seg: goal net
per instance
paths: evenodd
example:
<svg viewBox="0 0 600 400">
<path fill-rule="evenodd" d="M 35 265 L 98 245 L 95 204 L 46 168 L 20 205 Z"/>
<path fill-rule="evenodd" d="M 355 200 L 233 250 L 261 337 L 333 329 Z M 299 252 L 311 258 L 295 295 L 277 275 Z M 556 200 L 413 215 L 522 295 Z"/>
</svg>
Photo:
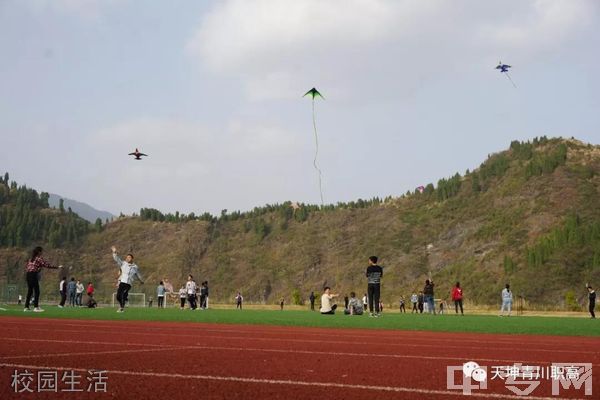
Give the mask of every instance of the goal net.
<svg viewBox="0 0 600 400">
<path fill-rule="evenodd" d="M 145 293 L 133 293 L 129 292 L 128 295 L 128 299 L 126 303 L 126 307 L 146 307 L 146 297 Z M 118 306 L 118 302 L 116 298 L 117 293 L 112 293 L 112 307 Z"/>
</svg>

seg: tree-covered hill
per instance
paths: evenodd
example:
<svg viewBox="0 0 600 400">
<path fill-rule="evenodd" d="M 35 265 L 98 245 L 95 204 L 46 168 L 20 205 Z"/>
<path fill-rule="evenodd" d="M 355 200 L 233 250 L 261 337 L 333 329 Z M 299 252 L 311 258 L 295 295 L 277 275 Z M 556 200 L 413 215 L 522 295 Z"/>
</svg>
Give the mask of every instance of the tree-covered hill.
<svg viewBox="0 0 600 400">
<path fill-rule="evenodd" d="M 289 202 L 256 208 L 247 212 L 223 212 L 218 217 L 207 214 L 164 214 L 154 209 L 141 209 L 139 216 L 125 217 L 86 232 L 78 231 L 77 238 L 63 246 L 49 240 L 50 228 L 37 236 L 41 242 L 56 248 L 50 255 L 72 264 L 82 279 L 92 278 L 111 291 L 115 273 L 108 249 L 113 243 L 125 251 L 133 251 L 149 283 L 144 289 L 150 295 L 158 281 L 165 277 L 179 285 L 190 272 L 200 280 L 209 279 L 213 299 L 230 300 L 239 289 L 249 301 L 274 302 L 283 295 L 289 303 L 306 298 L 311 289 L 320 292 L 325 284 L 344 294 L 353 290 L 362 293 L 366 288 L 364 272 L 368 255 L 378 255 L 384 268 L 383 302 L 396 304 L 400 295 L 406 296 L 422 288 L 424 280 L 430 272 L 436 284 L 436 297 L 448 297 L 452 284 L 459 280 L 464 288 L 467 300 L 482 304 L 496 304 L 503 284 L 510 281 L 515 292 L 535 304 L 577 309 L 585 294 L 582 286 L 587 282 L 600 284 L 600 147 L 573 140 L 543 138 L 527 142 L 513 142 L 507 150 L 492 155 L 476 169 L 426 185 L 423 191 L 409 192 L 398 197 L 376 198 L 320 207 Z M 26 246 L 3 241 L 0 251 L 0 267 L 10 271 L 10 264 L 25 254 Z M 68 230 L 69 212 L 46 210 L 40 203 L 38 213 L 56 215 L 58 225 Z M 14 195 L 10 209 L 17 207 Z"/>
</svg>

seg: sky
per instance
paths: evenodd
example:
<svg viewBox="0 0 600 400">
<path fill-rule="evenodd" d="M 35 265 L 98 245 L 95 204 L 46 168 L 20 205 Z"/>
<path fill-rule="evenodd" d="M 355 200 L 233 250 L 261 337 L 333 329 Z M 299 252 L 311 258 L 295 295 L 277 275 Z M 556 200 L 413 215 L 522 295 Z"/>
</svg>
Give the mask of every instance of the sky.
<svg viewBox="0 0 600 400">
<path fill-rule="evenodd" d="M 592 0 L 535 1 L 427 0 L 293 0 L 160 1 L 156 0 L 0 0 L 0 170 L 21 184 L 75 199 L 115 214 L 138 212 L 141 207 L 154 207 L 166 212 L 201 213 L 240 210 L 287 201 L 320 203 L 318 177 L 312 163 L 315 153 L 311 100 L 301 96 L 314 86 L 325 96 L 314 103 L 320 145 L 318 161 L 322 171 L 325 203 L 402 194 L 417 187 L 477 167 L 491 154 L 506 149 L 512 140 L 529 140 L 539 135 L 572 137 L 600 145 L 600 2 Z M 510 73 L 517 87 L 493 68 L 501 61 L 513 66 Z M 126 155 L 137 147 L 150 156 L 139 162 Z"/>
</svg>

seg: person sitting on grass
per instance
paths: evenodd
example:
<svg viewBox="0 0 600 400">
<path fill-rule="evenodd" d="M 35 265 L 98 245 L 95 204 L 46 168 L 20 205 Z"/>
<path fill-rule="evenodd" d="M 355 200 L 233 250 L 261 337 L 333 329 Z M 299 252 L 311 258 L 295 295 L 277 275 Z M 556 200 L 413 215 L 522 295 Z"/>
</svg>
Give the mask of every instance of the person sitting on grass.
<svg viewBox="0 0 600 400">
<path fill-rule="evenodd" d="M 96 308 L 97 306 L 97 302 L 94 300 L 93 296 L 88 296 L 88 300 L 86 304 L 87 307 L 90 308 Z"/>
<path fill-rule="evenodd" d="M 349 315 L 362 315 L 364 311 L 362 300 L 357 298 L 355 292 L 351 292 L 350 297 L 348 301 L 348 307 L 344 310 L 344 314 Z"/>
<path fill-rule="evenodd" d="M 339 296 L 336 294 L 330 294 L 330 287 L 325 287 L 324 292 L 321 298 L 321 304 L 320 313 L 324 315 L 331 315 L 335 314 L 335 310 L 337 309 L 337 304 L 332 304 L 332 300 Z"/>
</svg>

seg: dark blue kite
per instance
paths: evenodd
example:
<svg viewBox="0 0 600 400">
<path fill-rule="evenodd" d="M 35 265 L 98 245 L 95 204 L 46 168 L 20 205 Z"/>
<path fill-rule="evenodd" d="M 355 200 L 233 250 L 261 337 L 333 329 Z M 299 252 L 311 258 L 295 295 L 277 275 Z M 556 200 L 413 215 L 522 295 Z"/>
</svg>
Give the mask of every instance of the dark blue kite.
<svg viewBox="0 0 600 400">
<path fill-rule="evenodd" d="M 516 88 L 516 86 L 515 84 L 508 73 L 509 68 L 513 68 L 510 65 L 504 64 L 500 61 L 498 65 L 494 68 L 500 71 L 500 73 L 504 73 L 514 87 Z"/>
</svg>

